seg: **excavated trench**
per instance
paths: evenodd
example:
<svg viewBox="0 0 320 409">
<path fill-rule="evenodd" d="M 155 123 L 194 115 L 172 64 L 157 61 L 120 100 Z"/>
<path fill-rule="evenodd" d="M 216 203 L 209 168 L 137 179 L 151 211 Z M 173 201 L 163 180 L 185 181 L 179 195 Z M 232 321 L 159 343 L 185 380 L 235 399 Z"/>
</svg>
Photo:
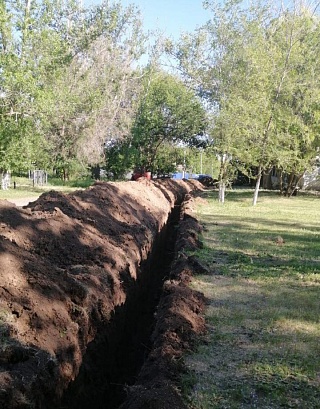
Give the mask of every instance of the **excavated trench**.
<svg viewBox="0 0 320 409">
<path fill-rule="evenodd" d="M 0 200 L 0 406 L 9 409 L 100 409 L 143 409 L 151 407 L 157 409 L 185 408 L 175 384 L 184 352 L 192 348 L 193 341 L 206 330 L 200 314 L 204 307 L 204 297 L 191 290 L 187 284 L 193 270 L 201 268 L 185 251 L 184 247 L 197 246 L 199 227 L 187 208 L 185 196 L 202 189 L 194 182 L 165 180 L 152 182 L 144 180 L 140 182 L 98 183 L 89 189 L 68 195 L 53 191 L 44 194 L 36 201 L 21 209 Z"/>
<path fill-rule="evenodd" d="M 128 388 L 135 383 L 138 374 L 151 347 L 150 337 L 154 328 L 154 316 L 161 292 L 163 283 L 170 275 L 170 266 L 173 260 L 177 228 L 180 219 L 181 205 L 177 205 L 172 212 L 166 225 L 159 234 L 148 259 L 141 264 L 137 280 L 133 281 L 124 276 L 127 297 L 124 305 L 117 307 L 110 320 L 104 328 L 100 330 L 98 336 L 88 347 L 81 366 L 79 374 L 75 380 L 64 394 L 60 409 L 117 409 L 126 397 Z"/>
</svg>

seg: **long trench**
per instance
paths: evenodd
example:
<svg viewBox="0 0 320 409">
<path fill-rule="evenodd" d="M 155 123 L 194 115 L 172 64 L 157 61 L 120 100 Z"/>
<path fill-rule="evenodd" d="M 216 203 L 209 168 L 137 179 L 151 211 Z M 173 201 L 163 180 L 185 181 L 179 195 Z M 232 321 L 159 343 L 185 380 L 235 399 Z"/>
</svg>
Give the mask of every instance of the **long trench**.
<svg viewBox="0 0 320 409">
<path fill-rule="evenodd" d="M 126 397 L 126 389 L 134 383 L 141 367 L 150 349 L 150 338 L 154 325 L 154 315 L 161 293 L 162 283 L 169 276 L 171 263 L 174 256 L 174 245 L 176 238 L 176 226 L 180 217 L 181 206 L 176 206 L 172 212 L 165 227 L 161 231 L 148 258 L 141 267 L 137 280 L 133 283 L 125 283 L 130 287 L 125 304 L 117 308 L 110 320 L 100 331 L 94 341 L 88 347 L 79 374 L 66 391 L 61 402 L 60 409 L 117 409 Z"/>
</svg>

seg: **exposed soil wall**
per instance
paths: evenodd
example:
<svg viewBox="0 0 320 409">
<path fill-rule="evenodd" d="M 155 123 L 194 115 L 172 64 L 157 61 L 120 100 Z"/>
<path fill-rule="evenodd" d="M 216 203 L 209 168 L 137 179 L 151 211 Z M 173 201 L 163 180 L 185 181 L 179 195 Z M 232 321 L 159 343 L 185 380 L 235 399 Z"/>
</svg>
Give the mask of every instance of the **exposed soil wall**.
<svg viewBox="0 0 320 409">
<path fill-rule="evenodd" d="M 156 281 L 161 279 L 161 274 L 152 270 L 160 253 L 154 250 L 164 243 L 163 239 L 169 218 L 177 205 L 181 204 L 186 194 L 201 187 L 196 183 L 167 180 L 156 182 L 142 180 L 138 182 L 100 183 L 91 188 L 68 196 L 53 191 L 43 195 L 24 209 L 20 209 L 3 200 L 0 204 L 0 407 L 11 409 L 32 408 L 58 408 L 61 404 L 61 398 L 65 392 L 64 404 L 73 405 L 75 393 L 81 397 L 80 401 L 85 402 L 85 393 L 79 392 L 79 386 L 91 383 L 89 366 L 103 370 L 97 378 L 106 379 L 108 389 L 116 367 L 122 372 L 117 379 L 126 379 L 126 361 L 130 360 L 137 361 L 127 366 L 131 371 L 136 370 L 151 347 L 138 345 L 134 335 L 145 330 L 143 314 L 150 315 L 150 309 L 142 310 L 143 300 L 149 303 L 148 298 L 157 299 L 157 292 L 149 292 L 148 288 L 157 288 Z M 130 350 L 129 342 L 135 351 L 140 349 L 140 353 L 121 355 L 121 343 L 126 343 L 122 350 Z M 108 351 L 109 365 L 94 365 L 105 360 L 102 351 Z M 129 312 L 137 308 L 135 316 L 128 321 Z M 104 407 L 117 407 L 115 401 Z M 114 333 L 124 335 L 120 340 Z M 119 389 L 125 390 L 123 383 Z"/>
<path fill-rule="evenodd" d="M 185 370 L 183 356 L 192 350 L 206 332 L 206 328 L 203 314 L 206 304 L 203 294 L 191 289 L 189 285 L 192 276 L 209 272 L 194 256 L 188 254 L 201 247 L 202 243 L 199 240 L 201 227 L 192 215 L 191 207 L 196 198 L 189 196 L 189 200 L 185 201 L 181 214 L 183 219 L 179 221 L 174 251 L 174 257 L 170 269 L 170 275 L 163 285 L 161 297 L 156 312 L 155 326 L 151 337 L 152 343 L 149 353 L 133 386 L 128 388 L 128 396 L 119 409 L 187 409 L 186 403 L 182 400 L 180 392 L 180 376 Z"/>
</svg>

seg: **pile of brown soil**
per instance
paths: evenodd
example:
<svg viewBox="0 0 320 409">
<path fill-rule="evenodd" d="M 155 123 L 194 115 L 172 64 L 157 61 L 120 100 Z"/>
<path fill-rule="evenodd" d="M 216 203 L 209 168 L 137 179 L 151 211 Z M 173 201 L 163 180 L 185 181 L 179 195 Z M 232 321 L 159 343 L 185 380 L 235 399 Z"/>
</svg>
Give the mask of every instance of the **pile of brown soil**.
<svg viewBox="0 0 320 409">
<path fill-rule="evenodd" d="M 156 313 L 156 324 L 152 336 L 152 348 L 142 368 L 135 384 L 129 390 L 128 397 L 119 409 L 187 409 L 186 403 L 182 400 L 179 388 L 180 376 L 185 370 L 183 356 L 194 349 L 206 332 L 206 328 L 203 314 L 206 304 L 203 294 L 191 289 L 189 285 L 192 276 L 197 274 L 208 273 L 206 267 L 199 263 L 192 255 L 187 255 L 203 246 L 199 238 L 202 229 L 198 222 L 192 215 L 193 203 L 198 199 L 189 196 L 189 200 L 185 201 L 182 213 L 183 218 L 179 223 L 175 248 L 175 256 L 171 267 L 170 278 L 164 282 L 162 294 Z"/>
<path fill-rule="evenodd" d="M 89 189 L 68 195 L 52 191 L 43 195 L 36 201 L 21 209 L 5 201 L 0 202 L 0 406 L 9 409 L 58 407 L 62 394 L 77 375 L 88 346 L 96 337 L 102 327 L 106 326 L 115 310 L 126 302 L 126 298 L 138 280 L 142 264 L 147 259 L 176 204 L 182 202 L 186 194 L 201 187 L 193 182 L 167 180 L 152 182 L 143 179 L 138 182 L 108 183 L 98 183 Z M 187 287 L 178 284 L 180 293 L 181 307 L 174 301 L 177 312 L 181 309 L 181 316 L 185 315 L 183 300 L 190 298 Z M 183 325 L 190 327 L 200 333 L 203 329 L 203 323 L 198 328 L 187 312 Z M 165 348 L 176 350 L 173 329 Z M 161 325 L 172 327 L 165 315 L 155 332 L 164 333 Z M 200 297 L 196 296 L 192 309 L 197 314 L 201 309 Z M 166 283 L 165 292 L 168 297 L 166 302 L 170 303 L 170 283 Z"/>
</svg>

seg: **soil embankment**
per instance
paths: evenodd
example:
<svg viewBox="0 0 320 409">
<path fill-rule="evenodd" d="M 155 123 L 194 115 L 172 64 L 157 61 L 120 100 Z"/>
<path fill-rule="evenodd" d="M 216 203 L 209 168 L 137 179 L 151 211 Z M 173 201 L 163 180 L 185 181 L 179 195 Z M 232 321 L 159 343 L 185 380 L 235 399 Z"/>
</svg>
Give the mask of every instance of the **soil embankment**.
<svg viewBox="0 0 320 409">
<path fill-rule="evenodd" d="M 36 408 L 57 408 L 62 405 L 61 398 L 67 389 L 63 402 L 64 407 L 73 407 L 75 401 L 78 407 L 85 407 L 91 400 L 91 407 L 117 407 L 118 401 L 101 404 L 112 384 L 122 383 L 118 387 L 122 392 L 126 389 L 124 383 L 132 375 L 149 351 L 153 362 L 157 361 L 156 354 L 166 355 L 157 342 L 165 332 L 163 320 L 159 321 L 153 334 L 154 345 L 141 348 L 141 338 L 136 335 L 145 331 L 145 315 L 150 315 L 150 310 L 141 308 L 143 304 L 156 299 L 157 292 L 148 290 L 160 285 L 163 277 L 154 264 L 160 266 L 157 248 L 167 241 L 168 220 L 187 193 L 200 187 L 189 182 L 167 180 L 156 182 L 141 180 L 140 182 L 98 183 L 91 188 L 68 196 L 53 191 L 42 195 L 38 200 L 21 209 L 5 201 L 0 203 L 0 407 L 9 409 Z M 178 285 L 181 294 L 180 299 L 192 298 L 183 282 L 188 281 L 180 278 L 166 282 L 164 294 L 170 298 L 171 286 Z M 183 325 L 196 332 L 203 331 L 203 324 L 193 324 L 187 312 Z M 193 311 L 197 315 L 201 309 L 202 298 L 195 295 Z M 94 385 L 98 390 L 105 388 L 98 401 L 92 405 Z M 172 334 L 164 337 L 170 342 L 165 348 L 177 348 Z M 142 379 L 146 375 L 150 381 L 150 372 L 146 369 L 138 379 L 141 390 Z M 171 374 L 163 382 L 157 381 L 161 387 L 172 387 L 168 384 Z M 89 385 L 93 394 L 88 397 L 85 385 Z M 106 379 L 96 386 L 97 378 Z M 188 348 L 188 342 L 182 338 L 181 342 Z M 91 378 L 93 371 L 98 371 L 98 376 Z M 131 401 L 136 400 L 130 389 Z M 150 387 L 143 387 L 150 395 Z"/>
</svg>

